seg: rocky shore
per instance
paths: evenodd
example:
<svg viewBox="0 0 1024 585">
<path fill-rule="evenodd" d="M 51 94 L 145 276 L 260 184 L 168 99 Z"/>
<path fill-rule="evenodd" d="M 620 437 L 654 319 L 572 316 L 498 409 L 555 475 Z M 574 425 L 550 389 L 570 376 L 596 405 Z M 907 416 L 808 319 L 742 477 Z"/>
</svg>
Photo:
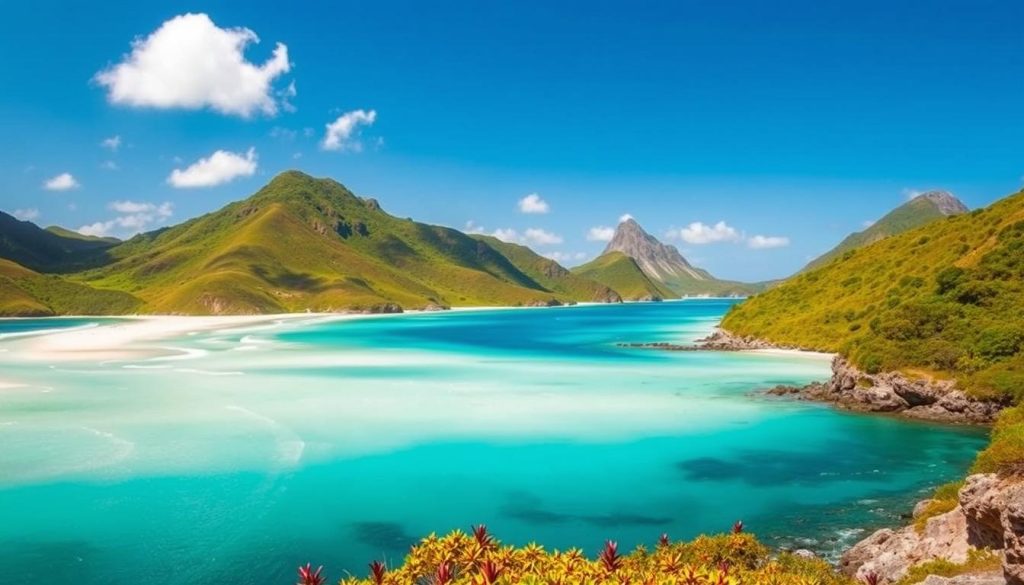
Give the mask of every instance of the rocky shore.
<svg viewBox="0 0 1024 585">
<path fill-rule="evenodd" d="M 1000 583 L 1004 581 L 1009 585 L 1024 585 L 1024 482 L 1019 478 L 1001 478 L 993 474 L 979 474 L 968 477 L 958 496 L 958 504 L 952 511 L 926 519 L 922 530 L 914 524 L 897 530 L 881 529 L 857 544 L 842 556 L 839 568 L 845 573 L 865 582 L 870 575 L 877 575 L 882 583 L 891 583 L 902 579 L 914 565 L 933 560 L 944 560 L 958 564 L 966 563 L 972 550 L 986 549 L 1001 557 L 1002 574 L 989 574 L 986 578 L 972 577 L 975 582 Z M 925 500 L 914 509 L 918 517 L 930 502 Z"/>
</svg>

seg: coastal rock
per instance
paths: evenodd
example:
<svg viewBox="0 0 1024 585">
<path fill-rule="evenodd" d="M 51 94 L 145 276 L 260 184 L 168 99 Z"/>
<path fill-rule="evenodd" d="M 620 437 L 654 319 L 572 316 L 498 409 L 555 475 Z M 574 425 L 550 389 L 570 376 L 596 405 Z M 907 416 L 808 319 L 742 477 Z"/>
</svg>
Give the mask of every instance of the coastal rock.
<svg viewBox="0 0 1024 585">
<path fill-rule="evenodd" d="M 912 518 L 916 519 L 922 516 L 928 509 L 931 505 L 937 501 L 933 499 L 927 499 L 918 502 L 915 506 L 912 513 Z"/>
<path fill-rule="evenodd" d="M 825 395 L 818 397 L 850 409 L 873 412 L 897 412 L 908 417 L 935 421 L 978 424 L 991 423 L 1005 404 L 997 402 L 974 399 L 956 388 L 956 381 L 912 379 L 898 372 L 868 374 L 855 367 L 844 358 L 837 356 L 832 363 L 833 375 Z"/>
<path fill-rule="evenodd" d="M 708 337 L 696 341 L 701 349 L 711 350 L 728 351 L 763 349 L 771 349 L 780 347 L 767 342 L 753 337 L 745 337 L 736 335 L 723 329 L 718 328 Z"/>
<path fill-rule="evenodd" d="M 935 575 L 930 575 L 922 582 L 922 585 L 1004 585 L 1006 582 L 1000 572 L 986 572 L 985 573 L 961 575 L 950 577 L 943 577 Z"/>
<path fill-rule="evenodd" d="M 525 306 L 532 307 L 549 307 L 562 306 L 562 303 L 556 299 L 552 298 L 545 300 L 538 300 L 530 302 Z"/>
<path fill-rule="evenodd" d="M 430 303 L 424 307 L 422 311 L 429 312 L 435 312 L 448 310 L 448 307 L 435 303 Z"/>
<path fill-rule="evenodd" d="M 956 563 L 966 562 L 970 546 L 967 540 L 967 521 L 962 511 L 958 508 L 949 512 L 929 519 L 920 534 L 915 526 L 908 526 L 898 530 L 882 529 L 855 545 L 841 557 L 840 568 L 843 572 L 864 582 L 870 574 L 878 575 L 883 583 L 892 583 L 905 576 L 910 567 L 929 560 L 943 559 Z"/>
<path fill-rule="evenodd" d="M 1002 552 L 1003 557 L 1003 577 L 998 581 L 1013 585 L 1024 585 L 1024 482 L 1019 478 L 1000 478 L 993 474 L 979 474 L 968 477 L 958 496 L 959 504 L 954 510 L 927 520 L 922 531 L 911 525 L 897 530 L 886 529 L 880 530 L 855 545 L 841 557 L 840 568 L 844 573 L 862 580 L 874 572 L 885 584 L 897 581 L 907 574 L 909 568 L 927 561 L 942 559 L 959 564 L 967 561 L 969 551 L 976 547 Z M 915 517 L 919 517 L 928 501 L 915 506 Z M 981 581 L 963 581 L 979 585 L 997 577 L 990 575 Z M 966 576 L 949 582 L 959 584 Z"/>
</svg>

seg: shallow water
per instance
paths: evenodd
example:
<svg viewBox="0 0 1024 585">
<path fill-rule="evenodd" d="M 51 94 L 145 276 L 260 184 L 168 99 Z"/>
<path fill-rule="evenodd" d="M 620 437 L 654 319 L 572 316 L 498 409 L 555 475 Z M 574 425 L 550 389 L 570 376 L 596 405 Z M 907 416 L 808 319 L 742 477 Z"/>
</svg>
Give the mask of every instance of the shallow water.
<svg viewBox="0 0 1024 585">
<path fill-rule="evenodd" d="M 820 405 L 773 400 L 750 394 L 756 389 L 828 378 L 829 363 L 821 358 L 743 353 L 665 352 L 617 348 L 616 342 L 690 341 L 709 332 L 733 301 L 705 300 L 672 303 L 428 314 L 345 320 L 318 318 L 192 334 L 157 342 L 139 342 L 131 359 L 102 361 L 26 361 L 35 338 L 26 330 L 117 325 L 113 319 L 0 321 L 0 381 L 26 386 L 0 388 L 0 575 L 84 584 L 213 582 L 288 583 L 298 563 L 323 563 L 333 579 L 376 558 L 398 559 L 417 537 L 484 522 L 505 542 L 582 547 L 592 554 L 608 537 L 628 546 L 654 542 L 663 531 L 678 539 L 728 528 L 737 518 L 774 545 L 808 547 L 831 555 L 872 527 L 895 523 L 926 490 L 962 474 L 986 439 L 982 431 L 844 413 Z"/>
</svg>

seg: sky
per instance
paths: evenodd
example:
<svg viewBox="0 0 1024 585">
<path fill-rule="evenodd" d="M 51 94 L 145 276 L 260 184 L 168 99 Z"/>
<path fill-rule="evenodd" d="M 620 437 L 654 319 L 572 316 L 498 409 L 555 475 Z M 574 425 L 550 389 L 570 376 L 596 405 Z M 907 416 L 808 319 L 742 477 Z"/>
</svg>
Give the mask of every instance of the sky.
<svg viewBox="0 0 1024 585">
<path fill-rule="evenodd" d="M 67 2 L 38 1 L 6 5 L 0 27 L 4 72 L 0 79 L 0 209 L 44 226 L 58 224 L 88 233 L 123 237 L 194 217 L 250 195 L 282 170 L 293 169 L 338 180 L 359 195 L 377 198 L 391 214 L 520 241 L 570 266 L 598 256 L 616 223 L 628 215 L 718 277 L 751 281 L 783 277 L 915 194 L 932 189 L 947 189 L 975 208 L 1021 189 L 1024 173 L 1024 54 L 1020 39 L 1024 3 L 1016 1 L 788 1 L 542 2 L 538 1 L 392 2 Z"/>
</svg>

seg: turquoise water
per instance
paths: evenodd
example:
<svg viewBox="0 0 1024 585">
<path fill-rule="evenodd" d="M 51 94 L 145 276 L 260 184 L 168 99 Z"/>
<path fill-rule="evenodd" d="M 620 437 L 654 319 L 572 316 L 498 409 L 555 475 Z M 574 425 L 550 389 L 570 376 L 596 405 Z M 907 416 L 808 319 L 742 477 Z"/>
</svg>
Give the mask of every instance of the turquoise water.
<svg viewBox="0 0 1024 585">
<path fill-rule="evenodd" d="M 332 580 L 377 558 L 399 559 L 412 541 L 425 534 L 485 523 L 506 542 L 582 547 L 593 554 L 607 537 L 628 545 L 654 542 L 663 531 L 678 539 L 726 529 L 739 518 L 771 544 L 835 553 L 873 527 L 894 524 L 924 492 L 963 473 L 985 440 L 984 432 L 844 413 L 821 405 L 766 399 L 751 392 L 781 383 L 798 384 L 828 378 L 828 362 L 819 358 L 748 353 L 663 352 L 617 348 L 616 342 L 689 341 L 710 332 L 732 301 L 703 300 L 672 303 L 424 314 L 343 320 L 316 317 L 197 332 L 170 339 L 135 341 L 128 356 L 40 356 L 38 342 L 61 334 L 30 335 L 62 326 L 85 336 L 125 324 L 115 319 L 0 321 L 0 419 L 0 575 L 18 575 L 18 580 L 91 584 L 244 582 L 253 584 L 290 583 L 299 563 L 325 564 Z"/>
</svg>

